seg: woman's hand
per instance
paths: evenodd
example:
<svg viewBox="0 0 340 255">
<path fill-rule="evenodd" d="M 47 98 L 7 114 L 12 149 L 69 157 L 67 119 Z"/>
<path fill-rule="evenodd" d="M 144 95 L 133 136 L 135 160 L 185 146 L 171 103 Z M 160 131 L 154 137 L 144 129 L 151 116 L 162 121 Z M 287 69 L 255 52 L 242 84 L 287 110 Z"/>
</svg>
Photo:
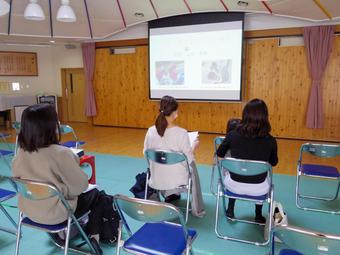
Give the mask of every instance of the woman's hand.
<svg viewBox="0 0 340 255">
<path fill-rule="evenodd" d="M 192 149 L 193 155 L 195 152 L 197 148 L 198 150 L 199 144 L 199 140 L 197 139 L 193 142 Z"/>
</svg>

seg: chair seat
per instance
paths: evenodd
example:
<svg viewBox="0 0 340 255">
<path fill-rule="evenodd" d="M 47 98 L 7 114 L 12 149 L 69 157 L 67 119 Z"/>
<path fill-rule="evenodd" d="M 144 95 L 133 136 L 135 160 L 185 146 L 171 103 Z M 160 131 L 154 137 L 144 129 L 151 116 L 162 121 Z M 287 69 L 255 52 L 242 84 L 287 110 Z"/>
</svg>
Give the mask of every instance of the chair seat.
<svg viewBox="0 0 340 255">
<path fill-rule="evenodd" d="M 75 141 L 68 141 L 60 144 L 62 145 L 69 148 L 74 148 L 76 147 L 76 143 L 78 142 Z M 78 143 L 79 145 L 83 145 L 86 143 L 83 141 L 79 141 Z"/>
<path fill-rule="evenodd" d="M 267 199 L 268 198 L 268 194 L 262 195 L 260 196 L 256 196 L 244 195 L 234 193 L 228 190 L 225 190 L 224 193 L 226 196 L 238 198 L 245 199 L 258 200 L 262 201 Z"/>
<path fill-rule="evenodd" d="M 10 134 L 6 133 L 4 133 L 0 132 L 0 136 L 6 138 L 12 136 Z"/>
<path fill-rule="evenodd" d="M 16 196 L 16 193 L 12 191 L 4 189 L 1 189 L 0 187 L 0 202 L 2 202 L 15 196 Z"/>
<path fill-rule="evenodd" d="M 5 150 L 0 149 L 0 154 L 3 156 L 5 156 L 10 155 L 15 153 L 13 151 Z"/>
<path fill-rule="evenodd" d="M 163 255 L 168 254 L 177 255 L 181 255 L 186 248 L 186 240 L 184 239 L 184 235 L 182 226 L 180 225 L 169 223 L 163 222 L 165 223 L 147 223 L 142 226 L 139 230 L 124 243 L 124 247 L 125 249 L 139 253 L 153 255 Z M 188 229 L 189 236 L 193 239 L 196 237 L 196 230 L 192 229 Z"/>
<path fill-rule="evenodd" d="M 66 229 L 67 225 L 67 221 L 62 222 L 64 223 L 54 224 L 56 225 L 41 224 L 33 221 L 27 217 L 24 217 L 23 221 L 22 219 L 22 223 L 25 225 L 28 225 L 32 227 L 38 228 L 46 232 L 58 232 L 63 230 Z"/>
<path fill-rule="evenodd" d="M 280 251 L 279 255 L 303 255 L 303 254 L 298 252 L 294 250 L 286 249 L 284 249 Z"/>
<path fill-rule="evenodd" d="M 339 178 L 340 176 L 338 171 L 336 167 L 324 165 L 306 164 L 302 164 L 300 170 L 301 168 L 301 171 L 304 175 L 315 176 L 331 178 Z"/>
</svg>

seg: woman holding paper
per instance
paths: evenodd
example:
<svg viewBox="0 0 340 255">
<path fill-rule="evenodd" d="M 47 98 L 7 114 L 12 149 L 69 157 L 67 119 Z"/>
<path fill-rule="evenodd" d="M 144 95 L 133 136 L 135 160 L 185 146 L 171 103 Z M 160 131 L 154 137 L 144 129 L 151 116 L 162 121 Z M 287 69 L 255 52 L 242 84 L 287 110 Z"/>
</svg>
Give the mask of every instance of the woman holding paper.
<svg viewBox="0 0 340 255">
<path fill-rule="evenodd" d="M 13 175 L 20 178 L 54 184 L 65 198 L 73 210 L 77 218 L 90 210 L 89 221 L 87 225 L 87 230 L 89 234 L 92 245 L 97 250 L 97 254 L 103 254 L 99 245 L 99 235 L 102 229 L 104 204 L 101 198 L 101 193 L 96 189 L 86 192 L 88 185 L 88 180 L 86 175 L 79 165 L 79 158 L 69 148 L 59 145 L 60 137 L 60 128 L 57 114 L 54 107 L 49 104 L 36 104 L 25 109 L 22 115 L 20 132 L 18 136 L 19 149 L 17 154 L 13 161 Z M 32 220 L 38 223 L 45 224 L 56 224 L 64 222 L 68 217 L 68 213 L 58 197 L 53 197 L 48 199 L 32 201 L 23 197 L 19 196 L 19 209 Z M 51 234 L 52 238 L 56 239 L 57 235 Z"/>
<path fill-rule="evenodd" d="M 190 144 L 188 132 L 184 129 L 176 125 L 175 122 L 178 116 L 178 104 L 174 97 L 168 96 L 163 96 L 160 102 L 159 114 L 155 122 L 155 125 L 149 128 L 146 135 L 144 143 L 144 151 L 148 149 L 157 149 L 174 151 L 184 153 L 186 156 L 192 169 L 192 215 L 199 217 L 203 217 L 205 213 L 200 184 L 194 157 L 195 150 L 197 149 L 199 143 L 197 138 Z M 150 168 L 151 174 L 149 185 L 156 190 L 161 190 L 166 202 L 169 202 L 180 199 L 180 191 L 175 188 L 187 184 L 188 174 L 185 165 L 181 164 L 169 165 L 164 165 L 152 164 Z"/>
</svg>

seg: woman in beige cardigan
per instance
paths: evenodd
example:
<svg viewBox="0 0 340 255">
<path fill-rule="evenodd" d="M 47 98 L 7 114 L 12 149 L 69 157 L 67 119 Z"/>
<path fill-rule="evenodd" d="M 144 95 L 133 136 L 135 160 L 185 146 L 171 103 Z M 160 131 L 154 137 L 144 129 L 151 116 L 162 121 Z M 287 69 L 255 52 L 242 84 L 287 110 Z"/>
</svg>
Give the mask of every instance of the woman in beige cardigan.
<svg viewBox="0 0 340 255">
<path fill-rule="evenodd" d="M 87 175 L 83 172 L 79 166 L 79 159 L 69 148 L 59 145 L 60 137 L 60 128 L 57 114 L 53 106 L 48 104 L 37 104 L 26 108 L 22 114 L 21 129 L 18 137 L 18 141 L 20 146 L 17 154 L 13 161 L 13 173 L 15 177 L 54 184 L 61 192 L 74 211 L 77 218 L 90 210 L 89 219 L 87 226 L 87 230 L 91 241 L 98 254 L 103 254 L 98 243 L 102 225 L 103 205 L 101 202 L 99 191 L 96 189 L 83 193 L 87 189 L 88 185 Z M 41 200 L 31 201 L 19 195 L 19 207 L 22 212 L 32 220 L 38 223 L 45 224 L 57 224 L 65 221 L 68 217 L 67 211 L 58 197 Z"/>
</svg>

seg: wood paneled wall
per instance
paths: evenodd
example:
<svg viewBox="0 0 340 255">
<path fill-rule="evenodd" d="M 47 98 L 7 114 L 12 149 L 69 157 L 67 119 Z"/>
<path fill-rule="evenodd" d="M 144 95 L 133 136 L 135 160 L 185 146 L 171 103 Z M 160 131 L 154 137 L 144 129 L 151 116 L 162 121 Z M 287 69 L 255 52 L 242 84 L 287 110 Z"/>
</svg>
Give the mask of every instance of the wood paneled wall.
<svg viewBox="0 0 340 255">
<path fill-rule="evenodd" d="M 178 124 L 189 130 L 198 130 L 202 132 L 224 133 L 228 118 L 241 116 L 242 109 L 246 101 L 255 97 L 264 99 L 269 107 L 273 135 L 280 137 L 340 141 L 340 37 L 336 36 L 334 47 L 322 82 L 323 90 L 325 124 L 323 129 L 307 129 L 304 124 L 311 80 L 310 82 L 304 46 L 279 47 L 277 39 L 248 40 L 246 44 L 245 63 L 245 88 L 243 102 L 237 103 L 189 102 L 181 102 Z M 100 125 L 144 128 L 152 125 L 158 112 L 158 103 L 148 99 L 148 46 L 137 46 L 135 54 L 121 55 L 110 55 L 108 48 L 96 49 L 95 90 L 98 110 L 98 114 L 94 119 L 94 125 Z"/>
</svg>

